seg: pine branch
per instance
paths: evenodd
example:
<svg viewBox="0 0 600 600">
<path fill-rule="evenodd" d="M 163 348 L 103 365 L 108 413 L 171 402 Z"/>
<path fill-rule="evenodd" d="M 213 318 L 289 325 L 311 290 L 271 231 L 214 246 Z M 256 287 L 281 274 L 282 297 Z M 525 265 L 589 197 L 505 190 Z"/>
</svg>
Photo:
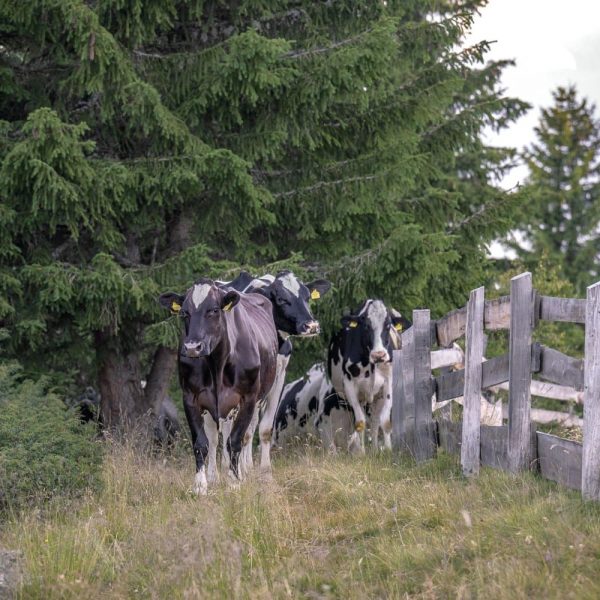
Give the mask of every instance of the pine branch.
<svg viewBox="0 0 600 600">
<path fill-rule="evenodd" d="M 382 177 L 384 173 L 379 174 L 375 174 L 362 176 L 358 176 L 349 178 L 330 181 L 321 181 L 314 184 L 313 185 L 284 192 L 273 193 L 272 196 L 276 198 L 286 197 L 305 192 L 311 192 L 320 188 L 361 181 L 367 181 Z"/>
</svg>

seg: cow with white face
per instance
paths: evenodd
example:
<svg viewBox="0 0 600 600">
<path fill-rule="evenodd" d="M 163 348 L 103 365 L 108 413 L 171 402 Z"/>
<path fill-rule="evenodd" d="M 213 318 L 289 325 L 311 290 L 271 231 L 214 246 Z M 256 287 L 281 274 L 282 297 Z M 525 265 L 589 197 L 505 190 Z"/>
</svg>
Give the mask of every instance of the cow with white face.
<svg viewBox="0 0 600 600">
<path fill-rule="evenodd" d="M 349 440 L 349 448 L 364 452 L 364 435 L 366 416 L 366 408 L 370 407 L 371 416 L 370 420 L 371 440 L 375 449 L 379 448 L 379 429 L 383 434 L 383 441 L 385 449 L 391 449 L 392 365 L 392 359 L 394 347 L 391 330 L 399 331 L 410 326 L 409 322 L 397 312 L 392 313 L 381 300 L 367 299 L 356 313 L 342 317 L 342 329 L 332 337 L 328 350 L 327 370 L 335 391 L 348 402 L 354 414 L 355 420 L 354 430 Z"/>
<path fill-rule="evenodd" d="M 287 368 L 292 350 L 290 336 L 311 337 L 320 334 L 320 325 L 313 315 L 309 304 L 310 300 L 317 300 L 330 290 L 331 283 L 321 278 L 305 284 L 289 270 L 282 270 L 274 276 L 268 275 L 258 278 L 254 278 L 246 272 L 242 272 L 237 278 L 230 282 L 219 282 L 220 286 L 241 291 L 247 294 L 260 294 L 271 301 L 273 318 L 278 335 L 278 351 L 275 381 L 264 402 L 259 428 L 261 452 L 260 465 L 261 471 L 267 472 L 271 471 L 270 450 L 272 441 L 275 416 L 283 387 Z M 242 459 L 248 469 L 252 465 L 251 444 L 245 446 Z M 249 428 L 250 440 L 252 436 L 258 420 L 257 411 Z"/>
<path fill-rule="evenodd" d="M 184 325 L 178 361 L 180 383 L 183 391 L 184 408 L 191 432 L 196 464 L 195 492 L 206 495 L 208 483 L 217 480 L 216 453 L 218 438 L 217 424 L 226 419 L 231 419 L 231 430 L 226 443 L 230 475 L 236 480 L 244 476 L 244 471 L 239 462 L 243 445 L 248 445 L 248 428 L 253 418 L 257 404 L 267 395 L 275 380 L 277 357 L 277 335 L 273 320 L 271 302 L 255 294 L 244 294 L 231 289 L 224 289 L 208 279 L 200 279 L 182 295 L 171 292 L 161 294 L 159 301 L 164 306 L 182 317 Z M 208 458 L 208 475 L 205 467 Z"/>
</svg>

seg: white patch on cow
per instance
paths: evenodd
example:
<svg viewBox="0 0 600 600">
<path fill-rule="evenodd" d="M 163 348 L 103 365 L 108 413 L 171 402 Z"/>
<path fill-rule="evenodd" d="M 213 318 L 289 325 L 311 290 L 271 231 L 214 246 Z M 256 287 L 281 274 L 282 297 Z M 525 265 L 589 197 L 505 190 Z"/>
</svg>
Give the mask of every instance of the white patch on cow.
<svg viewBox="0 0 600 600">
<path fill-rule="evenodd" d="M 197 473 L 196 473 L 194 486 L 193 491 L 198 495 L 207 495 L 208 485 L 206 474 L 206 469 L 203 465 Z"/>
<path fill-rule="evenodd" d="M 194 305 L 197 310 L 199 307 L 206 298 L 211 288 L 210 284 L 195 284 L 192 294 L 192 300 Z"/>
<path fill-rule="evenodd" d="M 375 300 L 370 302 L 366 308 L 367 314 L 367 318 L 370 323 L 373 333 L 373 344 L 371 352 L 388 351 L 383 345 L 382 334 L 387 316 L 387 309 L 382 301 L 378 300 Z"/>
<path fill-rule="evenodd" d="M 250 282 L 243 291 L 246 292 L 251 289 L 258 289 L 266 287 L 272 283 L 276 278 L 272 275 L 267 274 Z"/>
<path fill-rule="evenodd" d="M 292 293 L 295 297 L 299 297 L 300 285 L 296 277 L 292 273 L 288 273 L 280 277 L 283 287 Z"/>
</svg>

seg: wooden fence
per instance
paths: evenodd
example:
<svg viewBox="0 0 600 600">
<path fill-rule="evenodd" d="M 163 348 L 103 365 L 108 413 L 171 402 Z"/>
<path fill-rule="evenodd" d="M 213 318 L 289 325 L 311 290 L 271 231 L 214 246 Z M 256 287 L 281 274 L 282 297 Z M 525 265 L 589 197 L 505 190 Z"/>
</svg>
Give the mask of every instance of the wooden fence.
<svg viewBox="0 0 600 600">
<path fill-rule="evenodd" d="M 531 273 L 524 273 L 511 280 L 510 295 L 486 302 L 484 287 L 472 291 L 467 305 L 431 322 L 429 310 L 413 310 L 413 326 L 402 334 L 402 348 L 394 352 L 393 435 L 395 447 L 412 455 L 418 461 L 434 458 L 439 445 L 446 451 L 460 453 L 463 472 L 468 476 L 476 475 L 481 464 L 512 471 L 537 470 L 544 477 L 581 491 L 586 499 L 600 500 L 600 283 L 588 287 L 586 299 L 566 299 L 540 295 L 532 286 Z M 583 390 L 584 415 L 582 444 L 538 431 L 532 421 L 531 392 L 545 387 L 540 379 L 555 385 L 557 396 L 572 397 Z M 585 360 L 578 360 L 532 341 L 533 333 L 539 320 L 585 324 Z M 480 390 L 508 384 L 508 424 L 494 427 L 480 424 Z M 509 351 L 504 355 L 484 361 L 484 330 L 509 329 Z M 443 417 L 434 419 L 432 408 L 433 393 L 439 402 L 463 396 L 463 421 L 455 422 Z M 454 361 L 449 346 L 465 335 L 465 368 L 433 377 L 432 369 Z"/>
</svg>

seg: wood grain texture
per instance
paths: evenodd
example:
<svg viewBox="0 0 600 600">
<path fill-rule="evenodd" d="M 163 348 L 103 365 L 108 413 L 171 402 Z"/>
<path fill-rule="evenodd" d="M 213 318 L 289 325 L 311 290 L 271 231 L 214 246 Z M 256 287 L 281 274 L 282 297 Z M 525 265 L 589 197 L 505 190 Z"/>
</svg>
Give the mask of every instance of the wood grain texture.
<svg viewBox="0 0 600 600">
<path fill-rule="evenodd" d="M 433 389 L 432 384 L 430 355 L 430 310 L 413 310 L 414 352 L 414 381 L 415 435 L 414 454 L 417 461 L 423 461 L 434 457 L 436 448 L 433 423 L 431 398 Z"/>
<path fill-rule="evenodd" d="M 440 447 L 447 453 L 456 454 L 460 454 L 462 422 L 454 422 L 446 420 L 438 420 L 437 422 L 439 442 Z"/>
<path fill-rule="evenodd" d="M 463 417 L 461 454 L 461 466 L 464 475 L 470 476 L 479 474 L 480 454 L 480 428 L 481 408 L 480 399 L 482 383 L 482 368 L 484 337 L 484 307 L 485 291 L 483 286 L 471 292 L 467 308 L 466 347 L 464 384 Z"/>
<path fill-rule="evenodd" d="M 584 385 L 583 360 L 573 358 L 551 348 L 541 346 L 541 367 L 538 373 L 539 377 L 551 382 L 573 388 L 579 391 L 583 390 Z"/>
<path fill-rule="evenodd" d="M 397 451 L 407 451 L 404 418 L 406 413 L 404 405 L 405 401 L 403 379 L 402 362 L 403 358 L 401 349 L 393 351 L 392 375 L 393 379 L 392 386 L 392 441 L 393 449 Z"/>
<path fill-rule="evenodd" d="M 537 432 L 537 448 L 540 473 L 545 478 L 559 483 L 573 489 L 581 490 L 582 480 L 582 445 L 577 442 L 561 438 L 547 433 Z"/>
<path fill-rule="evenodd" d="M 398 418 L 398 426 L 400 434 L 399 443 L 399 450 L 414 456 L 415 409 L 414 394 L 414 336 L 413 327 L 402 333 L 402 347 L 400 352 L 401 387 L 396 388 L 401 391 Z"/>
<path fill-rule="evenodd" d="M 509 412 L 508 435 L 508 453 L 510 470 L 515 473 L 531 468 L 533 459 L 530 442 L 531 404 L 531 396 L 530 391 L 532 363 L 532 353 L 531 349 L 534 320 L 532 279 L 530 273 L 524 273 L 511 279 L 511 318 L 509 344 Z"/>
<path fill-rule="evenodd" d="M 582 466 L 582 494 L 585 499 L 600 500 L 600 282 L 587 288 L 587 296 L 585 330 L 584 399 L 583 455 Z"/>
<path fill-rule="evenodd" d="M 540 319 L 550 321 L 557 321 L 577 323 L 585 323 L 585 313 L 586 299 L 575 299 L 554 297 L 544 296 L 540 296 Z"/>
<path fill-rule="evenodd" d="M 488 426 L 482 425 L 480 429 L 480 443 L 481 465 L 490 466 L 497 469 L 508 470 L 509 466 L 508 459 L 508 426 Z"/>
</svg>

